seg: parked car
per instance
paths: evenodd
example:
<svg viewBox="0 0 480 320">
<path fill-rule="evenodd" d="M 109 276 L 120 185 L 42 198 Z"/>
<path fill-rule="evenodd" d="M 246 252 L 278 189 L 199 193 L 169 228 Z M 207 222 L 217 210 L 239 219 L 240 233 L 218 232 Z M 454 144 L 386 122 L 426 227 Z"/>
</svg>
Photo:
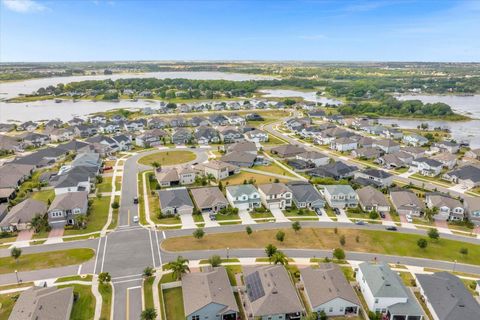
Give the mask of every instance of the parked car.
<svg viewBox="0 0 480 320">
<path fill-rule="evenodd" d="M 340 215 L 341 213 L 339 209 L 338 208 L 334 208 L 333 210 L 336 215 Z"/>
<path fill-rule="evenodd" d="M 315 211 L 318 216 L 322 216 L 322 214 L 323 214 L 321 209 L 317 208 L 316 207 Z"/>
<path fill-rule="evenodd" d="M 362 220 L 358 220 L 360 221 L 356 221 L 356 225 L 365 225 L 368 223 Z"/>
<path fill-rule="evenodd" d="M 138 197 L 134 197 L 133 202 L 134 204 L 138 204 L 139 202 Z"/>
<path fill-rule="evenodd" d="M 134 216 L 133 218 L 133 222 L 136 223 L 140 222 L 139 221 L 139 217 L 138 216 Z"/>
<path fill-rule="evenodd" d="M 413 221 L 412 216 L 408 214 L 406 215 L 406 219 L 408 223 L 412 223 Z"/>
<path fill-rule="evenodd" d="M 391 231 L 397 231 L 397 227 L 395 226 L 388 226 L 387 225 L 386 230 Z"/>
<path fill-rule="evenodd" d="M 112 166 L 107 166 L 103 167 L 103 170 L 105 171 L 112 170 Z"/>
<path fill-rule="evenodd" d="M 209 215 L 210 220 L 215 221 L 216 221 L 216 216 L 214 215 Z"/>
<path fill-rule="evenodd" d="M 382 219 L 383 219 L 387 216 L 382 212 L 380 212 L 379 214 Z"/>
</svg>

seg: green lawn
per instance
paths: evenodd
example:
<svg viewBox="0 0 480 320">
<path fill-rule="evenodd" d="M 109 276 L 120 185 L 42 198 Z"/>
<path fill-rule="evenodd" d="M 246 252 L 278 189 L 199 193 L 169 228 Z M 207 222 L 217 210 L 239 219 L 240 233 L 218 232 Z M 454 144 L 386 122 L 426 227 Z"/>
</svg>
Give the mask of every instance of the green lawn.
<svg viewBox="0 0 480 320">
<path fill-rule="evenodd" d="M 221 214 L 219 213 L 215 215 L 215 217 L 217 221 L 234 220 L 240 220 L 240 218 L 238 214 L 232 214 L 234 213 L 228 214 Z"/>
<path fill-rule="evenodd" d="M 153 293 L 153 283 L 155 279 L 155 277 L 153 276 L 144 280 L 144 284 L 143 291 L 144 289 L 145 307 L 146 309 L 150 308 L 154 308 Z"/>
<path fill-rule="evenodd" d="M 384 254 L 424 258 L 437 260 L 452 261 L 456 260 L 461 263 L 480 265 L 480 246 L 474 244 L 440 238 L 437 242 L 428 240 L 428 248 L 420 249 L 417 245 L 418 239 L 428 237 L 418 235 L 396 232 L 350 229 L 340 229 L 336 234 L 334 229 L 303 228 L 297 234 L 290 228 L 283 229 L 286 235 L 282 244 L 275 240 L 275 235 L 278 230 L 261 230 L 248 235 L 244 231 L 226 234 L 207 234 L 200 242 L 190 236 L 170 238 L 163 242 L 163 249 L 173 251 L 222 249 L 226 247 L 247 249 L 252 248 L 262 248 L 271 243 L 283 248 L 324 249 L 333 249 L 339 247 L 340 236 L 345 235 L 346 243 L 344 247 L 346 251 L 366 252 Z M 469 250 L 468 255 L 463 256 L 459 250 L 463 247 Z"/>
<path fill-rule="evenodd" d="M 268 218 L 272 218 L 273 216 L 273 214 L 269 211 L 264 212 L 260 212 L 250 211 L 249 213 L 252 218 L 253 219 Z"/>
<path fill-rule="evenodd" d="M 18 269 L 19 272 L 50 268 L 79 264 L 88 261 L 94 257 L 94 250 L 85 248 L 79 248 L 77 249 L 64 250 L 38 253 L 26 254 L 19 257 L 18 263 L 11 257 L 4 257 L 0 258 L 0 274 L 11 273 Z"/>
<path fill-rule="evenodd" d="M 146 165 L 150 165 L 154 162 L 158 162 L 161 165 L 171 165 L 180 164 L 192 161 L 196 159 L 195 153 L 185 150 L 180 151 L 176 150 L 174 151 L 162 151 L 147 155 L 138 159 L 138 163 Z"/>
<path fill-rule="evenodd" d="M 93 276 L 91 275 L 87 275 L 84 277 L 79 276 L 81 275 L 78 275 L 74 276 L 70 276 L 58 278 L 55 282 L 56 283 L 62 282 L 77 281 L 82 281 L 91 282 L 93 278 Z"/>
<path fill-rule="evenodd" d="M 112 209 L 112 219 L 110 224 L 108 228 L 109 229 L 113 229 L 117 226 L 118 220 L 118 218 L 119 208 L 115 209 Z M 114 202 L 117 202 L 119 205 L 120 203 L 120 196 L 115 196 L 114 198 Z"/>
<path fill-rule="evenodd" d="M 261 143 L 262 145 L 271 146 L 275 146 L 279 145 L 286 144 L 286 142 L 278 137 L 271 134 L 269 134 L 269 141 L 265 143 Z"/>
<path fill-rule="evenodd" d="M 254 166 L 253 169 L 263 171 L 270 173 L 278 174 L 280 175 L 293 177 L 294 175 L 277 164 L 278 163 L 273 162 L 269 165 L 265 166 L 266 165 L 258 166 Z"/>
<path fill-rule="evenodd" d="M 139 173 L 138 172 L 137 179 L 138 190 L 139 196 L 138 194 L 139 206 L 139 220 L 140 224 L 145 225 L 147 225 L 146 214 L 144 200 L 143 193 L 144 195 L 143 182 L 143 172 Z"/>
<path fill-rule="evenodd" d="M 99 284 L 99 291 L 102 297 L 102 306 L 100 320 L 108 320 L 110 319 L 112 303 L 112 287 L 110 283 L 105 283 L 103 284 Z"/>
<path fill-rule="evenodd" d="M 18 297 L 20 293 L 12 293 L 10 294 L 6 294 L 0 295 L 0 319 L 4 320 L 8 319 L 9 316 L 13 308 L 17 298 Z"/>
<path fill-rule="evenodd" d="M 254 173 L 243 171 L 240 172 L 240 173 L 229 177 L 221 181 L 225 185 L 236 185 L 243 184 L 245 180 L 249 182 L 253 178 L 255 186 L 256 185 L 261 184 L 272 183 L 274 182 L 276 178 L 275 177 L 261 174 Z M 284 182 L 284 183 L 289 181 L 291 180 L 283 179 L 279 179 L 280 182 Z"/>
<path fill-rule="evenodd" d="M 285 216 L 292 217 L 309 217 L 307 216 L 313 217 L 317 217 L 316 213 L 314 211 L 308 210 L 309 209 L 303 211 L 303 214 L 299 214 L 299 209 L 295 208 L 296 209 L 288 209 L 283 211 L 285 215 Z"/>
<path fill-rule="evenodd" d="M 96 187 L 97 192 L 105 193 L 107 192 L 111 192 L 112 190 L 112 177 L 110 176 L 109 177 L 105 177 L 101 178 L 103 179 L 101 183 L 97 184 Z"/>
<path fill-rule="evenodd" d="M 164 306 L 167 320 L 174 320 L 185 319 L 183 304 L 182 287 L 167 289 L 163 291 Z"/>
<path fill-rule="evenodd" d="M 104 196 L 100 198 L 89 198 L 93 201 L 88 215 L 87 225 L 85 229 L 77 229 L 69 228 L 65 230 L 65 235 L 72 235 L 88 233 L 97 231 L 101 230 L 107 221 L 109 208 L 110 204 L 110 197 Z"/>
<path fill-rule="evenodd" d="M 48 200 L 53 201 L 55 197 L 55 194 L 53 189 L 49 190 L 43 190 L 34 192 L 31 194 L 31 198 L 35 200 L 41 201 L 48 204 Z"/>
<path fill-rule="evenodd" d="M 92 319 L 94 318 L 94 314 L 96 302 L 95 298 L 91 290 L 91 286 L 83 285 L 68 285 L 64 286 L 59 286 L 59 288 L 66 287 L 74 287 L 74 293 L 78 294 L 78 299 L 74 302 L 70 318 L 70 320 L 81 320 Z"/>
</svg>

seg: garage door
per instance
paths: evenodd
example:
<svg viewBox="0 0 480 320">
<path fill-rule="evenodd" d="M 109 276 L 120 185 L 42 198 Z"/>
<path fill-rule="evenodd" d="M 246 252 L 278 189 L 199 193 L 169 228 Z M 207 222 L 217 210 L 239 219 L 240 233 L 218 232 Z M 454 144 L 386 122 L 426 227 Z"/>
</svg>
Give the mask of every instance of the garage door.
<svg viewBox="0 0 480 320">
<path fill-rule="evenodd" d="M 280 204 L 278 203 L 271 203 L 273 204 L 269 204 L 269 209 L 276 209 L 280 208 Z"/>
<path fill-rule="evenodd" d="M 236 207 L 240 210 L 245 210 L 249 209 L 249 204 L 247 203 L 243 203 L 245 204 L 238 204 L 234 206 Z"/>
<path fill-rule="evenodd" d="M 178 208 L 177 211 L 179 215 L 191 215 L 193 212 L 194 211 L 190 208 L 186 208 L 182 207 L 180 208 Z"/>
</svg>

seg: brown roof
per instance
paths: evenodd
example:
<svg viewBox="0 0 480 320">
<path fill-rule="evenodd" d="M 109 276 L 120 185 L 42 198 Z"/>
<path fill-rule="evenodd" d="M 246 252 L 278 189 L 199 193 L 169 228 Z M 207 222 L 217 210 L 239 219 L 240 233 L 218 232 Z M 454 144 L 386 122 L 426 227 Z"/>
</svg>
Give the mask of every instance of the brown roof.
<svg viewBox="0 0 480 320">
<path fill-rule="evenodd" d="M 207 208 L 219 203 L 228 204 L 228 201 L 218 187 L 205 187 L 203 188 L 199 188 L 191 189 L 192 196 L 196 204 L 199 208 Z"/>
<path fill-rule="evenodd" d="M 285 184 L 281 183 L 273 183 L 269 184 L 263 184 L 258 186 L 258 189 L 262 191 L 264 194 L 268 195 L 279 194 L 284 193 L 290 191 Z"/>
<path fill-rule="evenodd" d="M 43 215 L 47 212 L 47 205 L 43 202 L 31 199 L 27 199 L 13 207 L 11 209 L 5 218 L 0 222 L 0 226 L 8 226 L 12 224 L 23 223 L 29 223 L 34 216 L 38 214 Z"/>
<path fill-rule="evenodd" d="M 364 205 L 370 205 L 389 206 L 389 203 L 387 199 L 383 193 L 374 188 L 370 186 L 367 186 L 357 190 L 357 194 L 359 198 L 360 203 Z"/>
</svg>

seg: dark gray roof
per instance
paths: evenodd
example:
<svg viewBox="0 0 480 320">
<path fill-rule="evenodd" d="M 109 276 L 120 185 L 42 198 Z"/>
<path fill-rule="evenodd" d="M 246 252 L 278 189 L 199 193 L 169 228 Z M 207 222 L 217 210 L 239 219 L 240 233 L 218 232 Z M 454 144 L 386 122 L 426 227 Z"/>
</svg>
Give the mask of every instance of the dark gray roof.
<svg viewBox="0 0 480 320">
<path fill-rule="evenodd" d="M 480 181 L 480 168 L 471 165 L 467 165 L 452 171 L 448 173 L 450 176 L 455 176 L 462 180 L 469 179 L 475 182 L 476 182 Z"/>
<path fill-rule="evenodd" d="M 350 174 L 358 170 L 358 167 L 354 166 L 350 166 L 340 161 L 335 161 L 337 162 L 332 162 L 324 166 L 321 166 L 314 169 L 308 172 L 312 175 L 327 177 L 332 177 L 345 176 Z"/>
<path fill-rule="evenodd" d="M 420 162 L 425 163 L 432 167 L 441 167 L 442 165 L 442 163 L 436 160 L 431 158 L 421 157 L 416 159 L 415 158 L 414 162 Z"/>
<path fill-rule="evenodd" d="M 392 176 L 393 175 L 385 171 L 376 169 L 366 169 L 361 172 L 363 173 L 370 176 L 377 178 L 384 179 L 388 178 Z"/>
<path fill-rule="evenodd" d="M 312 202 L 320 200 L 323 200 L 318 190 L 311 184 L 307 182 L 294 181 L 287 183 L 287 187 L 292 191 L 293 196 L 297 202 Z"/>
<path fill-rule="evenodd" d="M 478 320 L 480 316 L 480 306 L 471 295 L 461 280 L 457 277 L 447 272 L 437 272 L 432 275 L 422 274 L 417 274 L 417 279 L 419 284 L 422 288 L 426 297 L 440 320 L 454 320 L 458 319 L 467 320 Z"/>
<path fill-rule="evenodd" d="M 159 195 L 160 203 L 162 208 L 173 207 L 177 208 L 183 206 L 189 206 L 193 207 L 193 203 L 186 188 L 175 188 L 177 189 L 160 190 Z"/>
</svg>

